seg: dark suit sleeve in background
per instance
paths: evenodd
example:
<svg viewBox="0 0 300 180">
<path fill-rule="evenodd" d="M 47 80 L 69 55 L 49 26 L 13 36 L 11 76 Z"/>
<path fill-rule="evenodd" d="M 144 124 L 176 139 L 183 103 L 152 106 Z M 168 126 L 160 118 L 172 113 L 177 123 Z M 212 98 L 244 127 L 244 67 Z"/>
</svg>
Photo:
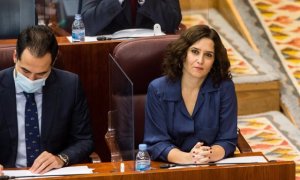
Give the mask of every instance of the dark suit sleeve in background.
<svg viewBox="0 0 300 180">
<path fill-rule="evenodd" d="M 111 34 L 115 32 L 123 29 L 134 28 L 145 28 L 152 29 L 155 23 L 160 23 L 162 30 L 166 33 L 174 33 L 178 28 L 182 18 L 179 0 L 146 0 L 142 6 L 138 6 L 137 15 L 135 24 L 132 24 L 131 19 L 131 9 L 129 0 L 125 0 L 122 6 L 120 4 L 118 0 L 82 0 L 82 13 L 83 19 L 86 29 L 86 35 L 93 36 L 103 34 Z"/>
<path fill-rule="evenodd" d="M 118 0 L 83 0 L 82 3 L 82 9 L 81 11 L 83 19 L 86 29 L 86 35 L 92 36 L 96 35 L 101 31 L 107 27 L 113 20 L 122 10 L 122 8 Z"/>
<path fill-rule="evenodd" d="M 182 19 L 181 10 L 179 0 L 146 0 L 146 1 L 143 6 L 142 5 L 138 11 L 138 14 L 140 14 L 143 16 L 152 20 L 154 24 L 157 23 L 161 25 L 162 31 L 166 32 L 167 33 L 173 33 L 177 30 Z M 137 19 L 137 21 L 141 21 L 142 22 L 137 22 L 137 24 L 142 23 L 143 19 Z"/>
</svg>

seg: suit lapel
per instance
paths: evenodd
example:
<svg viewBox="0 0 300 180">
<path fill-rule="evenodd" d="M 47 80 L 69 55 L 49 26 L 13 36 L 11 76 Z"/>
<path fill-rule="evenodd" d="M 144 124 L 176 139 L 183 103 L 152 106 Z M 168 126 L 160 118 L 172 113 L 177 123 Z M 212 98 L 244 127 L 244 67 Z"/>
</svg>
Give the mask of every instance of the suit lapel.
<svg viewBox="0 0 300 180">
<path fill-rule="evenodd" d="M 57 114 L 57 110 L 59 101 L 59 95 L 60 91 L 59 87 L 55 82 L 56 76 L 54 71 L 53 69 L 51 73 L 47 79 L 45 87 L 43 89 L 43 93 L 42 112 L 42 121 L 41 132 L 42 142 L 45 142 L 48 138 L 49 135 L 53 129 L 52 129 L 55 116 Z"/>
</svg>

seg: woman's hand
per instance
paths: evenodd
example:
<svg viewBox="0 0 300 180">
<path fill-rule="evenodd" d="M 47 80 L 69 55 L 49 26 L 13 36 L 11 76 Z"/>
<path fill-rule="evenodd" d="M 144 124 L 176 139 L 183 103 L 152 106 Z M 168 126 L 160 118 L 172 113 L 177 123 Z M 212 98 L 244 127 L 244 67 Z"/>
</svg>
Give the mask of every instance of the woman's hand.
<svg viewBox="0 0 300 180">
<path fill-rule="evenodd" d="M 190 152 L 190 154 L 191 154 L 193 163 L 197 164 L 206 163 L 210 162 L 210 157 L 212 153 L 212 151 L 211 147 L 207 146 L 203 146 L 203 144 L 202 142 L 198 142 L 192 149 Z"/>
<path fill-rule="evenodd" d="M 198 142 L 192 149 L 190 152 L 184 152 L 182 151 L 177 148 L 173 148 L 169 153 L 167 158 L 169 162 L 183 164 L 203 164 L 217 161 L 223 158 L 224 158 L 225 152 L 224 148 L 219 145 L 214 145 L 210 147 L 208 146 L 203 146 L 203 142 Z"/>
</svg>

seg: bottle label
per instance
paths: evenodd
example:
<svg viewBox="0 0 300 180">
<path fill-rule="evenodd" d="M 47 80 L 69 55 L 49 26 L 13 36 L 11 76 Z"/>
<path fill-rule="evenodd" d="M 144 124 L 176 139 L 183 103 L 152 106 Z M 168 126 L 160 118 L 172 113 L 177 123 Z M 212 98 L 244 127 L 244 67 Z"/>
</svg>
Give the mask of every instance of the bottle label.
<svg viewBox="0 0 300 180">
<path fill-rule="evenodd" d="M 136 163 L 136 168 L 135 166 L 136 170 L 137 171 L 145 171 L 150 169 L 150 164 L 151 164 L 150 160 L 137 160 Z"/>
<path fill-rule="evenodd" d="M 85 39 L 85 31 L 83 30 L 73 30 L 72 33 L 72 41 L 74 42 L 78 42 L 82 41 L 82 43 Z"/>
</svg>

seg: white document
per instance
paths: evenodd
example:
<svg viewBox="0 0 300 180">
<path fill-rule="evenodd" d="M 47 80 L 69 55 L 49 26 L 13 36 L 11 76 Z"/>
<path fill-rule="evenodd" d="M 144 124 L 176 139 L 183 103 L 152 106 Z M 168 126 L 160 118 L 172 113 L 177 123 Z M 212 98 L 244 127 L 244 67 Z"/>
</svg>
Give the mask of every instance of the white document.
<svg viewBox="0 0 300 180">
<path fill-rule="evenodd" d="M 236 157 L 228 158 L 218 161 L 214 163 L 210 163 L 206 164 L 207 163 L 200 164 L 178 165 L 174 164 L 176 165 L 173 167 L 167 168 L 170 169 L 174 169 L 192 167 L 197 167 L 202 166 L 200 167 L 212 166 L 216 165 L 217 166 L 231 165 L 238 164 L 255 163 L 262 163 L 269 162 L 262 156 L 247 156 L 245 157 Z"/>
<path fill-rule="evenodd" d="M 93 169 L 90 169 L 86 166 L 74 166 L 70 167 L 66 167 L 52 170 L 44 174 L 36 174 L 32 173 L 28 170 L 5 170 L 3 171 L 4 175 L 9 176 L 19 177 L 28 176 L 37 176 L 35 177 L 44 176 L 51 176 L 68 175 L 86 174 L 91 174 L 93 173 Z"/>
<path fill-rule="evenodd" d="M 228 164 L 233 163 L 231 164 L 246 163 L 254 163 L 269 162 L 262 156 L 246 156 L 244 157 L 236 157 L 228 158 L 215 162 L 217 164 L 221 163 L 220 164 L 224 163 Z"/>
<path fill-rule="evenodd" d="M 85 36 L 85 41 L 83 42 L 96 42 L 97 40 L 97 36 Z M 72 42 L 72 37 L 70 36 L 65 37 L 69 40 L 69 42 L 73 43 Z"/>
</svg>

